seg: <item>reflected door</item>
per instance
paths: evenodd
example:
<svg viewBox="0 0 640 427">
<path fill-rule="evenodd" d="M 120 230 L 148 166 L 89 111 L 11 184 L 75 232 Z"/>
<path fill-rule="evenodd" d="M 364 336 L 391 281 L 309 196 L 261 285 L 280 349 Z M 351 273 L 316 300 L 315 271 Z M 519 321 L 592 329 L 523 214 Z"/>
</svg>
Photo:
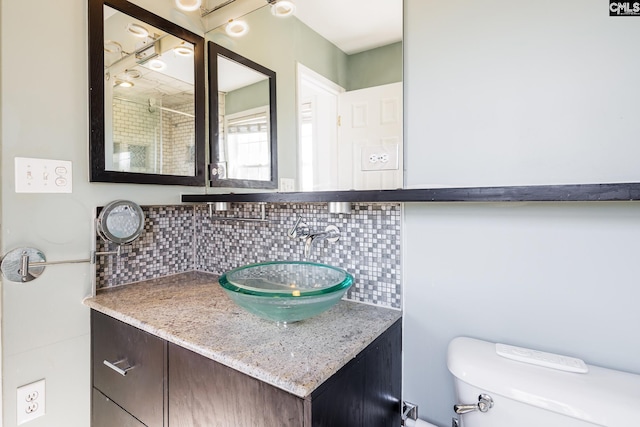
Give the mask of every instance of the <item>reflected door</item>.
<svg viewBox="0 0 640 427">
<path fill-rule="evenodd" d="M 338 135 L 338 188 L 359 190 L 392 189 L 402 188 L 403 182 L 402 149 L 402 82 L 342 93 L 339 98 L 340 120 Z"/>
</svg>

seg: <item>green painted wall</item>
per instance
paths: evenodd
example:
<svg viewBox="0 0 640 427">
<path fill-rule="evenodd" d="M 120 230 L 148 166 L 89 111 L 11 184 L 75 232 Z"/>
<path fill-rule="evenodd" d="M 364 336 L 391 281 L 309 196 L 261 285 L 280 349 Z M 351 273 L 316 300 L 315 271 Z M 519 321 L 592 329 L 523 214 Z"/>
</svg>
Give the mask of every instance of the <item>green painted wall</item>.
<svg viewBox="0 0 640 427">
<path fill-rule="evenodd" d="M 89 183 L 88 147 L 89 132 L 88 111 L 87 0 L 64 0 L 38 3 L 36 14 L 32 3 L 18 0 L 0 0 L 0 115 L 1 201 L 0 256 L 17 247 L 32 246 L 43 251 L 50 261 L 88 258 L 91 249 L 95 208 L 117 199 L 129 199 L 145 205 L 179 204 L 181 193 L 203 192 L 202 188 L 155 185 Z M 25 285 L 2 280 L 2 363 L 3 411 L 1 424 L 5 427 L 16 427 L 16 387 L 46 378 L 46 416 L 28 423 L 29 427 L 86 427 L 90 425 L 90 363 L 89 310 L 81 301 L 91 293 L 93 270 L 88 263 L 49 266 L 40 278 Z M 65 160 L 73 162 L 73 194 L 15 194 L 14 160 L 16 156 Z M 23 46 L 43 45 L 42 33 L 56 40 L 64 49 L 43 50 L 42 54 L 35 55 Z M 26 21 L 39 31 L 23 31 Z M 44 77 L 43 63 L 50 64 Z M 21 43 L 14 43 L 19 33 Z"/>
<path fill-rule="evenodd" d="M 399 42 L 351 55 L 348 57 L 347 70 L 347 90 L 355 90 L 392 83 L 401 82 L 403 77 L 402 72 L 402 42 Z"/>
<path fill-rule="evenodd" d="M 264 106 L 269 104 L 269 80 L 265 80 L 230 92 L 225 95 L 225 114 L 231 114 L 244 111 L 255 108 Z"/>
</svg>

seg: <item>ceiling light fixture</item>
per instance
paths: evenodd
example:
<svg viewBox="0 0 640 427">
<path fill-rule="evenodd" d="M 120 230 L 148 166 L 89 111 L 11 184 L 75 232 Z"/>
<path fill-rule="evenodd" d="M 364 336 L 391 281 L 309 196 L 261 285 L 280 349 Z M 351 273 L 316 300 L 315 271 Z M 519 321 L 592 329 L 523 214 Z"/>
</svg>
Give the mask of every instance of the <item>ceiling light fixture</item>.
<svg viewBox="0 0 640 427">
<path fill-rule="evenodd" d="M 193 47 L 190 45 L 188 45 L 183 42 L 178 46 L 176 46 L 173 50 L 176 54 L 180 56 L 187 57 L 192 56 L 194 53 Z"/>
<path fill-rule="evenodd" d="M 292 15 L 295 11 L 295 5 L 292 1 L 286 0 L 275 0 L 271 2 L 271 12 L 274 16 L 281 17 L 287 17 Z"/>
<path fill-rule="evenodd" d="M 192 12 L 201 8 L 199 7 L 202 6 L 202 0 L 176 0 L 176 5 L 180 10 L 184 10 L 188 12 Z"/>
<path fill-rule="evenodd" d="M 232 37 L 240 37 L 246 34 L 249 30 L 249 26 L 245 21 L 239 20 L 235 20 L 231 19 L 227 24 L 225 28 L 225 32 Z"/>
<path fill-rule="evenodd" d="M 128 31 L 133 35 L 140 38 L 145 38 L 149 36 L 149 31 L 144 27 L 138 24 L 134 23 L 129 23 L 127 26 L 127 31 Z"/>
<path fill-rule="evenodd" d="M 197 10 L 201 7 L 202 1 L 203 0 L 175 0 L 175 3 L 178 8 L 185 11 L 193 11 Z"/>
<path fill-rule="evenodd" d="M 149 63 L 149 68 L 155 71 L 162 71 L 167 68 L 167 64 L 163 61 L 159 59 L 152 59 Z"/>
</svg>

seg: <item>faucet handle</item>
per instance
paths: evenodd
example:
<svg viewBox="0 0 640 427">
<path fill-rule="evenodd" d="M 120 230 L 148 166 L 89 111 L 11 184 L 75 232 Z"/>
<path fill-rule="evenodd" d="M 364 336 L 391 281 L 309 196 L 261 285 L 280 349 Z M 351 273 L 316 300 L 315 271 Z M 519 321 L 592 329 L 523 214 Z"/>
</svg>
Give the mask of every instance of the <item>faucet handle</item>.
<svg viewBox="0 0 640 427">
<path fill-rule="evenodd" d="M 334 225 L 328 225 L 325 229 L 326 237 L 327 235 L 326 240 L 330 242 L 330 243 L 334 243 L 338 241 L 340 238 L 340 231 L 338 227 Z"/>
<path fill-rule="evenodd" d="M 294 225 L 289 229 L 287 234 L 290 239 L 300 238 L 302 239 L 306 238 L 310 234 L 308 225 L 302 221 L 302 216 L 298 216 L 298 217 Z"/>
</svg>

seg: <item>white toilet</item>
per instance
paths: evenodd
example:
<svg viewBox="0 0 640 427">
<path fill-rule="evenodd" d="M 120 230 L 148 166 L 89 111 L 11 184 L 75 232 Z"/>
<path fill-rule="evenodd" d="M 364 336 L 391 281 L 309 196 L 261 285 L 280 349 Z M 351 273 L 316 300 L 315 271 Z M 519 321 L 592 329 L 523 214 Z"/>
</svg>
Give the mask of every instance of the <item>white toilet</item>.
<svg viewBox="0 0 640 427">
<path fill-rule="evenodd" d="M 453 339 L 448 348 L 448 367 L 454 378 L 458 403 L 466 405 L 458 408 L 462 412 L 466 409 L 466 413 L 457 415 L 460 427 L 582 427 L 593 426 L 624 427 L 640 425 L 640 375 L 633 374 L 587 365 L 588 373 L 569 372 L 509 359 L 496 353 L 496 344 L 475 339 L 461 337 Z M 483 412 L 476 408 L 481 399 L 481 395 L 484 399 L 481 403 Z"/>
</svg>

